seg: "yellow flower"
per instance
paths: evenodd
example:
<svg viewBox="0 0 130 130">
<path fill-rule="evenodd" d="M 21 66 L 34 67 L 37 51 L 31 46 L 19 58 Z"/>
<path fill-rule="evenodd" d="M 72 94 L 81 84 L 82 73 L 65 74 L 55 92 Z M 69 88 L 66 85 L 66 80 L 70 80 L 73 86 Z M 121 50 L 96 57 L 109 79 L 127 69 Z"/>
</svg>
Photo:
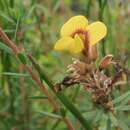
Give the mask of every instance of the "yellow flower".
<svg viewBox="0 0 130 130">
<path fill-rule="evenodd" d="M 104 38 L 107 32 L 107 28 L 106 28 L 105 24 L 99 21 L 92 23 L 89 25 L 88 26 L 88 22 L 87 18 L 81 15 L 79 15 L 71 18 L 62 26 L 60 34 L 61 34 L 61 38 L 55 43 L 54 49 L 60 51 L 64 50 L 73 53 L 78 53 L 84 50 L 89 46 L 94 45 L 99 42 L 102 38 Z"/>
</svg>

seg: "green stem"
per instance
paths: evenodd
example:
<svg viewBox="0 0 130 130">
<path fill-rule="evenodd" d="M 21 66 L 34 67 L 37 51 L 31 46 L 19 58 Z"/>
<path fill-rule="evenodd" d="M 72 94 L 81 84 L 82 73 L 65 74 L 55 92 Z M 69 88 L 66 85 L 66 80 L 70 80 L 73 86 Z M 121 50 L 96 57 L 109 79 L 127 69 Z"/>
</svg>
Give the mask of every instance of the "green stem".
<svg viewBox="0 0 130 130">
<path fill-rule="evenodd" d="M 54 91 L 52 82 L 50 82 L 46 75 L 45 74 L 45 73 L 42 68 L 41 68 L 39 64 L 37 64 L 37 63 L 33 57 L 29 55 L 30 56 L 28 56 L 34 67 L 38 72 L 40 76 L 46 83 L 58 98 L 70 112 L 77 118 L 84 127 L 86 130 L 92 130 L 92 127 L 91 129 L 90 125 L 82 115 L 80 112 L 70 101 L 63 93 L 64 92 L 57 92 L 57 93 Z"/>
<path fill-rule="evenodd" d="M 99 20 L 102 21 L 103 21 L 103 17 L 104 9 L 107 4 L 107 0 L 102 1 L 104 0 L 98 0 L 99 8 Z M 101 46 L 101 50 L 103 58 L 106 54 L 105 45 L 105 43 L 104 45 L 105 40 L 103 40 Z"/>
<path fill-rule="evenodd" d="M 7 0 L 3 0 L 3 3 L 5 7 L 6 11 L 8 14 L 9 15 L 10 15 L 9 4 Z"/>
<path fill-rule="evenodd" d="M 89 0 L 87 3 L 86 8 L 86 12 L 85 13 L 86 17 L 89 17 L 90 15 L 90 9 L 92 2 L 92 0 Z"/>
<path fill-rule="evenodd" d="M 10 7 L 13 8 L 14 6 L 14 0 L 10 0 Z"/>
<path fill-rule="evenodd" d="M 5 86 L 5 81 L 7 83 L 9 94 L 9 99 L 10 103 L 9 106 L 9 110 L 10 114 L 14 115 L 15 110 L 14 105 L 14 101 L 15 97 L 14 99 L 13 85 L 10 77 L 6 75 L 5 77 L 3 74 L 2 78 L 1 82 L 2 80 L 2 86 Z M 2 57 L 1 55 L 2 59 L 1 58 L 2 62 L 2 72 L 11 72 L 11 65 L 12 67 L 11 62 L 10 55 L 6 53 L 5 54 L 2 50 Z"/>
<path fill-rule="evenodd" d="M 6 9 L 4 7 L 4 5 L 3 1 L 0 0 L 0 9 L 2 10 Z"/>
<path fill-rule="evenodd" d="M 10 76 L 6 76 L 6 79 L 7 81 L 10 94 L 10 105 L 9 109 L 11 110 L 9 110 L 12 115 L 14 115 L 15 111 L 14 104 L 15 98 L 13 88 L 13 84 L 12 84 Z M 5 69 L 6 72 L 11 72 L 11 65 L 12 67 L 10 56 L 9 54 L 5 54 L 5 67 L 6 71 Z"/>
<path fill-rule="evenodd" d="M 5 69 L 4 68 L 4 52 L 5 51 L 1 50 L 1 62 L 2 68 L 1 72 L 3 73 Z M 1 86 L 4 86 L 5 80 L 5 76 L 3 76 L 5 75 L 1 76 Z"/>
</svg>

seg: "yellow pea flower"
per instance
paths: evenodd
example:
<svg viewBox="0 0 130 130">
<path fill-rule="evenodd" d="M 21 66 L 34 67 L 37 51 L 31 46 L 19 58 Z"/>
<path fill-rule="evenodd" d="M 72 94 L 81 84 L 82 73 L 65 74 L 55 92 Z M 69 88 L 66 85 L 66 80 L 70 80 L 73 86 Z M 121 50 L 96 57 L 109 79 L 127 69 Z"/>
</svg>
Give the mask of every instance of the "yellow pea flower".
<svg viewBox="0 0 130 130">
<path fill-rule="evenodd" d="M 62 50 L 68 51 L 72 53 L 78 53 L 84 50 L 89 46 L 94 45 L 97 43 L 106 36 L 107 30 L 105 24 L 99 21 L 92 23 L 89 25 L 88 26 L 88 22 L 87 18 L 81 15 L 79 15 L 71 18 L 63 25 L 60 32 L 61 36 L 61 37 L 55 44 L 54 49 L 60 51 L 64 51 Z"/>
</svg>

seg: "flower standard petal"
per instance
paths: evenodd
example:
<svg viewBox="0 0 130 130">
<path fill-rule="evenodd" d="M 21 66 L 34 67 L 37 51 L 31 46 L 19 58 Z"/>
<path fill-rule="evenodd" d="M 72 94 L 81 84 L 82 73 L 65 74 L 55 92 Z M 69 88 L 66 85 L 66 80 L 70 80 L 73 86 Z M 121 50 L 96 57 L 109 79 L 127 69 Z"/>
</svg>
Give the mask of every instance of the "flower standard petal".
<svg viewBox="0 0 130 130">
<path fill-rule="evenodd" d="M 95 22 L 89 25 L 88 25 L 87 29 L 89 36 L 89 41 L 90 45 L 93 45 L 97 43 L 106 36 L 107 30 L 107 29 L 104 23 L 97 21 L 99 22 Z"/>
<path fill-rule="evenodd" d="M 62 26 L 61 31 L 61 36 L 70 36 L 75 30 L 80 29 L 85 29 L 87 27 L 88 23 L 88 22 L 87 18 L 81 15 L 77 15 L 79 16 L 75 16 L 71 18 Z"/>
</svg>

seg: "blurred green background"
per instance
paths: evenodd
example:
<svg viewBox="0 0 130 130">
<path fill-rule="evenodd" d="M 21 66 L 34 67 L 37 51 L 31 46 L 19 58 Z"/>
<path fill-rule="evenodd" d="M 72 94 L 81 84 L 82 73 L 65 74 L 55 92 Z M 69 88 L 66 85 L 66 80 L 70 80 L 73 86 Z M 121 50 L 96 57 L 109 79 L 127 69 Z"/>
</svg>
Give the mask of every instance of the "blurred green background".
<svg viewBox="0 0 130 130">
<path fill-rule="evenodd" d="M 70 17 L 81 14 L 87 17 L 90 23 L 93 21 L 97 21 L 99 20 L 104 22 L 108 28 L 108 33 L 106 39 L 102 43 L 98 45 L 98 51 L 99 55 L 97 63 L 101 57 L 107 54 L 113 54 L 116 58 L 120 58 L 122 59 L 127 56 L 128 57 L 127 66 L 130 67 L 130 61 L 129 57 L 130 53 L 130 0 L 0 0 L 0 25 L 8 35 L 21 49 L 25 49 L 26 53 L 31 53 L 38 61 L 44 68 L 48 76 L 55 83 L 61 81 L 65 75 L 66 71 L 66 66 L 72 62 L 72 57 L 76 56 L 64 52 L 60 53 L 52 49 L 56 41 L 59 37 L 60 28 Z M 3 46 L 2 41 L 0 41 L 0 130 L 67 130 L 66 126 L 63 121 L 59 120 L 56 115 L 51 115 L 52 109 L 45 96 L 44 96 L 20 63 L 13 55 L 10 51 L 10 49 Z M 129 111 L 127 117 L 121 113 L 122 120 L 126 119 L 125 123 L 110 116 L 111 120 L 103 113 L 101 117 L 101 111 L 100 109 L 92 111 L 92 106 L 91 99 L 89 93 L 84 92 L 84 89 L 78 87 L 70 88 L 64 90 L 66 95 L 75 103 L 84 114 L 86 118 L 91 121 L 96 128 L 98 128 L 94 130 L 107 130 L 108 126 L 105 125 L 111 121 L 112 123 L 112 130 L 120 130 L 116 126 L 121 125 L 124 130 L 130 129 L 130 115 Z M 76 119 L 68 112 L 67 114 L 75 126 L 76 130 L 81 129 L 78 125 Z"/>
</svg>

